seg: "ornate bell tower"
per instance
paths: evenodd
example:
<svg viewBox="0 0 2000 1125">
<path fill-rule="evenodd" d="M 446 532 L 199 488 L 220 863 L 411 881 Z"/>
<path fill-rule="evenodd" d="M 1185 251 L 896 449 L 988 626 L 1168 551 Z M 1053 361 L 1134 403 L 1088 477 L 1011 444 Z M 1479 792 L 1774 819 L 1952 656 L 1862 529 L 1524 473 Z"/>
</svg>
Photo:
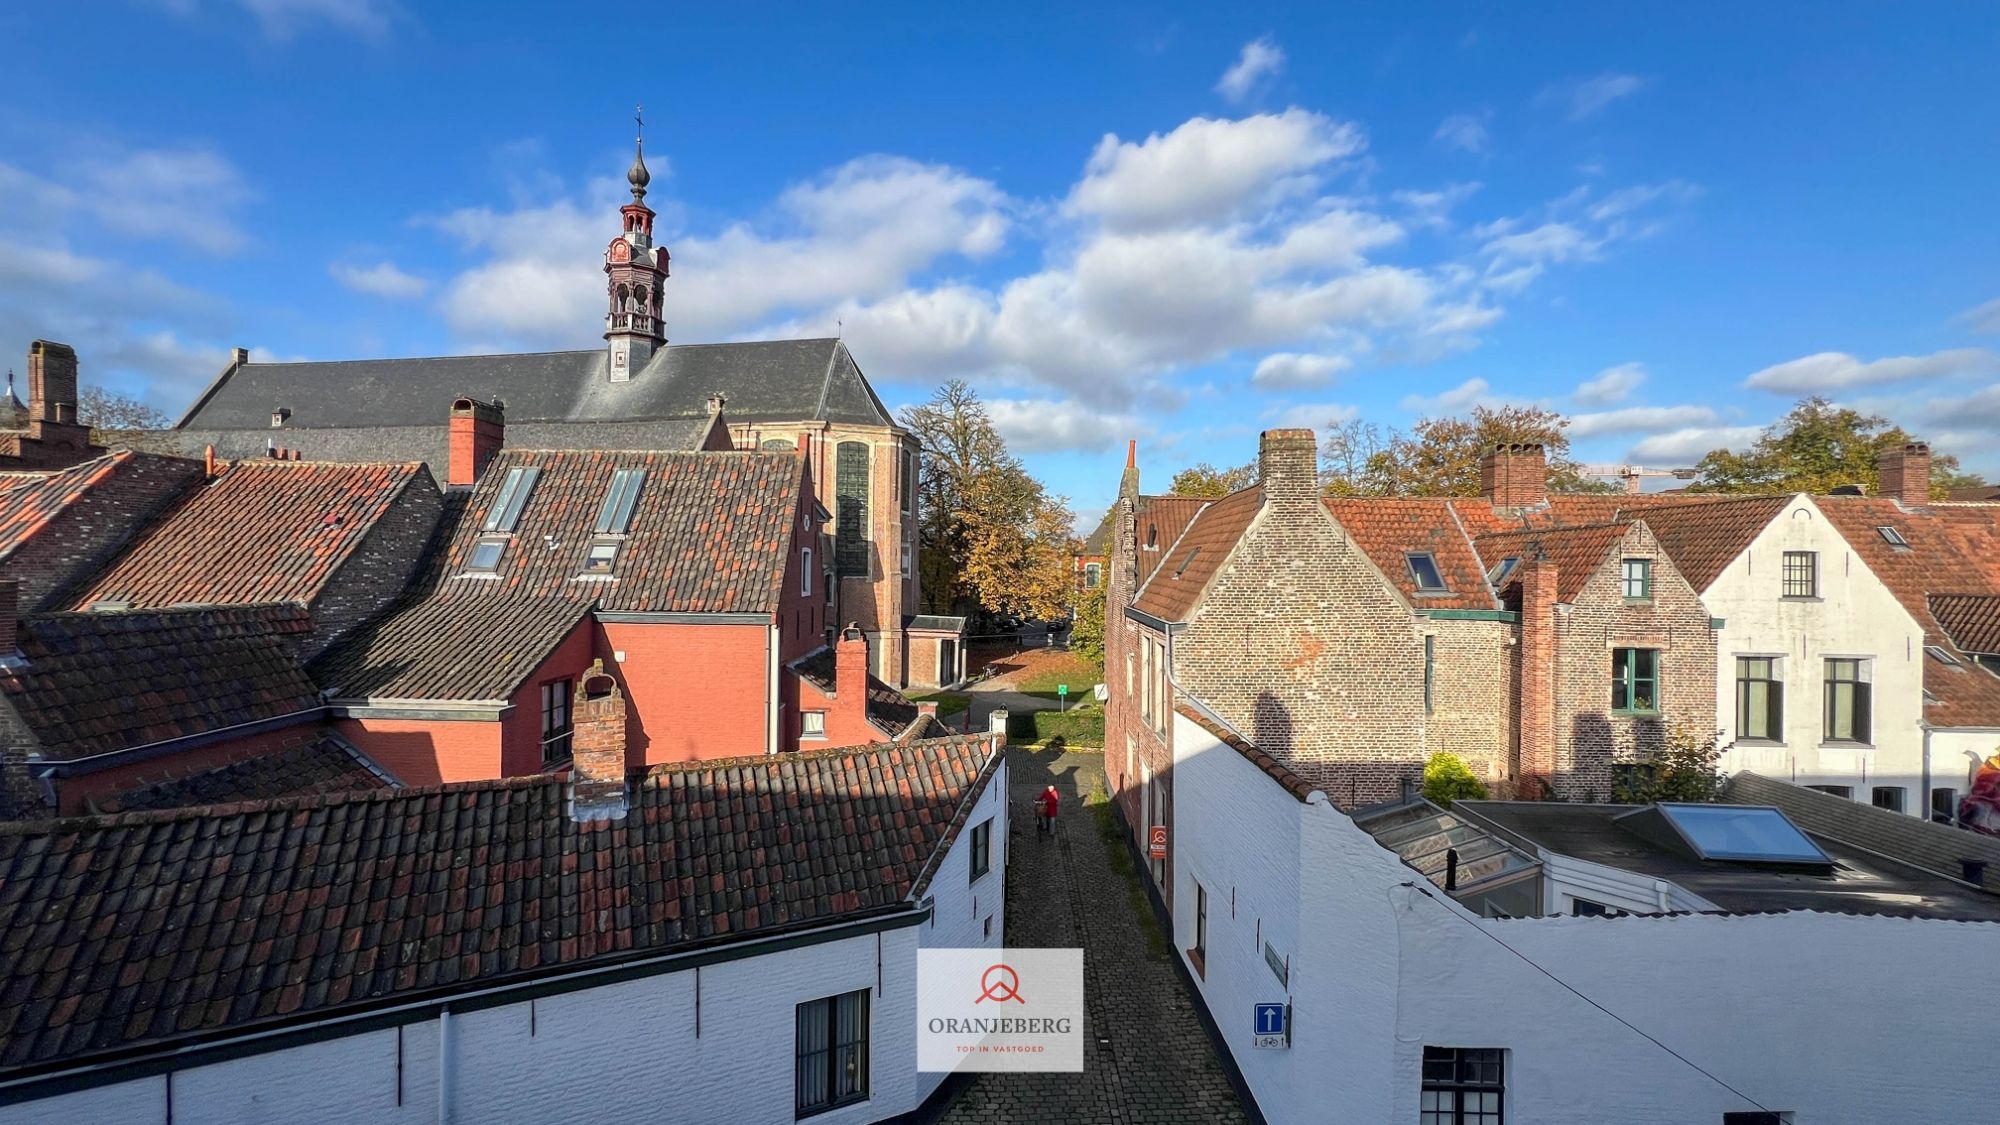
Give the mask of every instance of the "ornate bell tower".
<svg viewBox="0 0 2000 1125">
<path fill-rule="evenodd" d="M 643 201 L 651 178 L 643 159 L 643 121 L 641 116 L 635 159 L 627 174 L 633 200 L 621 208 L 624 231 L 610 242 L 605 256 L 608 302 L 605 336 L 609 346 L 609 377 L 612 382 L 628 381 L 666 341 L 663 320 L 663 282 L 669 274 L 669 256 L 665 249 L 653 246 L 654 212 Z"/>
</svg>

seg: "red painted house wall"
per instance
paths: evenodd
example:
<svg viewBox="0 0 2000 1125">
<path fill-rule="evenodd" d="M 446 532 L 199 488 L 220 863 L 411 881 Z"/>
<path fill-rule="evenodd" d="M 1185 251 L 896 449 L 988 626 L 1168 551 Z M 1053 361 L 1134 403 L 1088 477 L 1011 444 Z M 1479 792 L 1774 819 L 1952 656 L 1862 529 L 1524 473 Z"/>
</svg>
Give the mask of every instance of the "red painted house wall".
<svg viewBox="0 0 2000 1125">
<path fill-rule="evenodd" d="M 635 767 L 676 762 L 767 753 L 770 669 L 768 625 L 600 623 L 599 652 L 627 699 L 628 762 Z M 623 651 L 626 659 L 617 662 L 614 654 Z"/>
<path fill-rule="evenodd" d="M 501 776 L 501 723 L 490 721 L 452 721 L 369 717 L 340 719 L 335 726 L 339 733 L 404 785 L 418 786 L 449 782 L 493 779 Z"/>
<path fill-rule="evenodd" d="M 496 776 L 522 776 L 537 773 L 543 769 L 542 746 L 541 687 L 545 682 L 569 680 L 571 692 L 598 652 L 595 625 L 586 619 L 559 644 L 511 697 L 513 709 L 499 724 L 502 729 L 501 766 L 505 772 Z"/>
</svg>

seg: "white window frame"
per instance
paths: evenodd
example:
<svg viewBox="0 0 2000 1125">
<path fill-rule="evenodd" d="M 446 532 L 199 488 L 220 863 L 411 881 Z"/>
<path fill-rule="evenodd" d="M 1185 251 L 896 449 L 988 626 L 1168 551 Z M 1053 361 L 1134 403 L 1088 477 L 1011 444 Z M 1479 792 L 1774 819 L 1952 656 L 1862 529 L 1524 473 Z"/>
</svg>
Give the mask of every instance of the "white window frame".
<svg viewBox="0 0 2000 1125">
<path fill-rule="evenodd" d="M 811 547 L 803 547 L 801 551 L 801 596 L 810 597 L 813 592 L 813 573 L 812 569 L 813 553 Z"/>
<path fill-rule="evenodd" d="M 801 739 L 823 740 L 827 737 L 825 725 L 826 712 L 822 710 L 806 710 L 801 712 Z"/>
</svg>

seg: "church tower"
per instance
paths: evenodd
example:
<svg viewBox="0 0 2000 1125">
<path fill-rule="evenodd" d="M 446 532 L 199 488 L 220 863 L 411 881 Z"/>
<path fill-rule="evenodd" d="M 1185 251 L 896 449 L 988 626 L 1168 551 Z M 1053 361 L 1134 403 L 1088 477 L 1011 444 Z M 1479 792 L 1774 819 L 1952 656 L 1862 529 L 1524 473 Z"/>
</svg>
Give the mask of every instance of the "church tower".
<svg viewBox="0 0 2000 1125">
<path fill-rule="evenodd" d="M 611 382 L 628 381 L 666 343 L 663 321 L 663 283 L 668 275 L 669 254 L 652 243 L 655 214 L 643 201 L 651 178 L 643 159 L 643 121 L 634 161 L 627 174 L 633 200 L 622 207 L 623 232 L 611 241 L 605 255 L 608 302 L 605 337 L 609 346 L 609 369 Z"/>
</svg>

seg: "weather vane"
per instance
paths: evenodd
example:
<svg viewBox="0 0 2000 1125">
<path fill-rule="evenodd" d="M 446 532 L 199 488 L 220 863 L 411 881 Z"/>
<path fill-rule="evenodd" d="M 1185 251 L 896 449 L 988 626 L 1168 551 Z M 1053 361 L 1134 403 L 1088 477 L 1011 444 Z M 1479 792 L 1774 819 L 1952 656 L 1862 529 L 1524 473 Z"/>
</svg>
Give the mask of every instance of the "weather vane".
<svg viewBox="0 0 2000 1125">
<path fill-rule="evenodd" d="M 635 121 L 638 127 L 638 136 L 641 141 L 643 140 L 643 104 L 635 106 Z"/>
</svg>

